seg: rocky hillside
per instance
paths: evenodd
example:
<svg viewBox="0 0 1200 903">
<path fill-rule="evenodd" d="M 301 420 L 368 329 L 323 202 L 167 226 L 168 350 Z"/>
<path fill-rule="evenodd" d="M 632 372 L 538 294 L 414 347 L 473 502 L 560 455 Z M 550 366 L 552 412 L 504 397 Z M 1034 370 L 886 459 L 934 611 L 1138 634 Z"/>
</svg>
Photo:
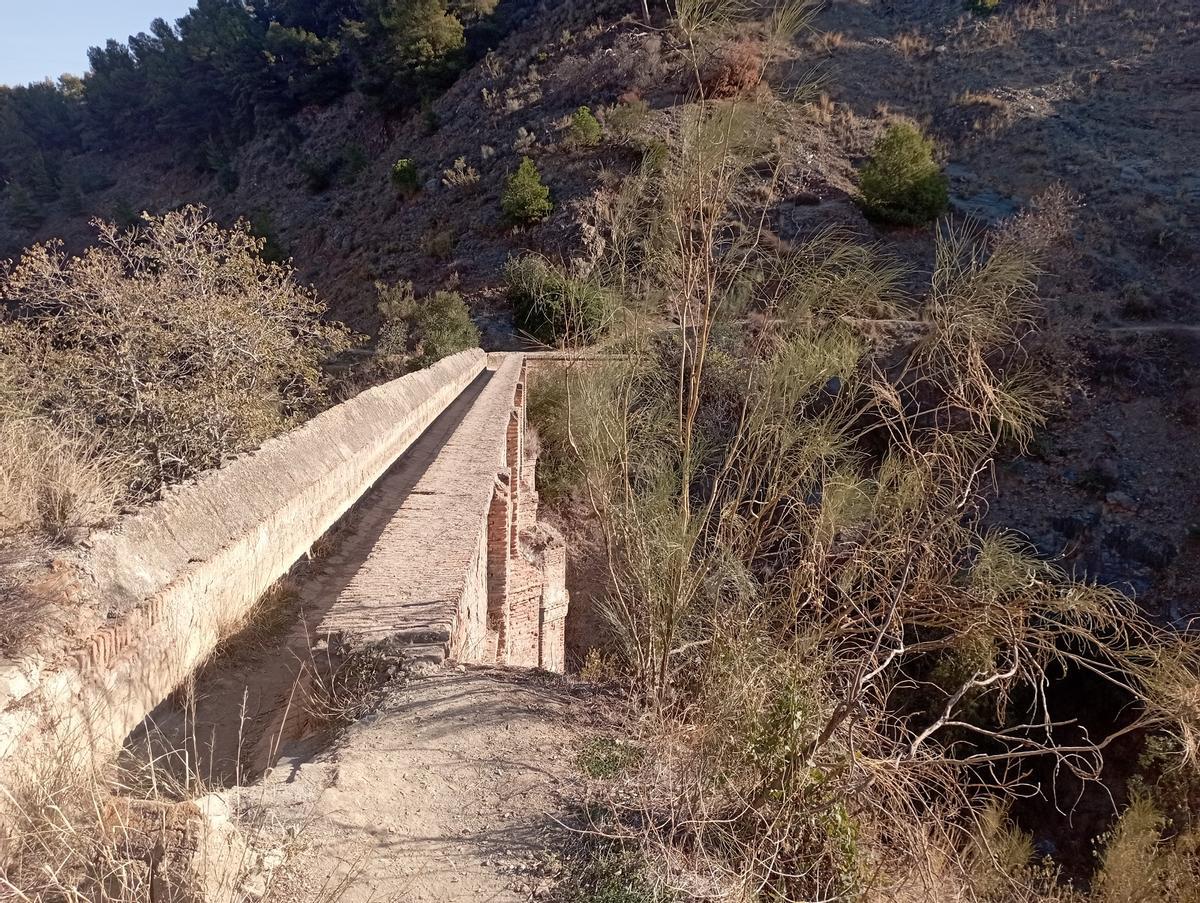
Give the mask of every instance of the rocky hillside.
<svg viewBox="0 0 1200 903">
<path fill-rule="evenodd" d="M 883 126 L 897 117 L 915 118 L 936 138 L 949 176 L 954 214 L 996 223 L 1053 186 L 1063 186 L 1081 201 L 1076 257 L 1058 260 L 1046 280 L 1050 319 L 1060 331 L 1069 403 L 1030 453 L 997 472 L 991 517 L 1024 530 L 1038 549 L 1103 582 L 1126 586 L 1162 618 L 1180 621 L 1196 610 L 1200 547 L 1200 444 L 1195 441 L 1200 415 L 1200 312 L 1193 287 L 1200 192 L 1189 150 L 1199 142 L 1197 8 L 1184 0 L 1131 5 L 1114 0 L 1002 2 L 992 16 L 966 11 L 958 0 L 931 3 L 837 2 L 824 5 L 807 36 L 767 74 L 773 90 L 806 92 L 811 101 L 786 129 L 775 151 L 785 183 L 769 225 L 783 243 L 828 225 L 848 225 L 867 240 L 881 240 L 916 266 L 918 284 L 931 265 L 933 229 L 884 229 L 867 222 L 853 202 L 857 168 Z M 377 328 L 375 281 L 413 280 L 419 293 L 453 285 L 465 295 L 490 347 L 519 344 L 499 283 L 503 264 L 515 250 L 536 249 L 585 273 L 605 249 L 596 213 L 641 158 L 641 148 L 621 139 L 608 111 L 621 101 L 645 101 L 642 135 L 666 134 L 686 107 L 689 76 L 668 32 L 641 23 L 635 2 L 503 0 L 496 14 L 512 25 L 510 33 L 425 109 L 390 116 L 358 91 L 279 120 L 236 148 L 222 173 L 203 172 L 173 147 L 148 143 L 133 151 L 88 151 L 88 164 L 111 175 L 110 186 L 84 196 L 78 211 L 54 205 L 35 231 L 0 223 L 0 257 L 34 240 L 62 235 L 73 248 L 90 239 L 87 220 L 203 202 L 225 221 L 246 217 L 329 300 L 334 313 L 365 333 Z M 534 159 L 556 203 L 552 216 L 535 226 L 512 228 L 503 221 L 499 200 L 504 181 L 525 155 Z M 583 104 L 597 112 L 607 131 L 597 147 L 577 147 L 570 140 L 570 115 Z M 413 161 L 421 189 L 411 196 L 391 184 L 391 168 L 400 158 Z"/>
<path fill-rule="evenodd" d="M 1164 618 L 1180 621 L 1196 614 L 1200 597 L 1200 441 L 1200 301 L 1194 289 L 1200 188 L 1190 150 L 1200 139 L 1200 12 L 1192 2 L 1001 2 L 997 15 L 977 16 L 950 0 L 925 4 L 833 3 L 820 15 L 810 51 L 824 58 L 828 81 L 830 127 L 847 155 L 861 154 L 878 118 L 900 113 L 924 121 L 944 149 L 955 211 L 992 222 L 1010 215 L 1052 184 L 1061 184 L 1081 200 L 1076 258 L 1055 260 L 1045 286 L 1049 316 L 1077 357 L 1070 373 L 1070 403 L 1030 454 L 998 472 L 992 514 L 997 521 L 1020 525 L 1044 554 L 1060 557 L 1096 580 L 1123 586 Z M 919 256 L 925 236 L 893 236 Z"/>
</svg>

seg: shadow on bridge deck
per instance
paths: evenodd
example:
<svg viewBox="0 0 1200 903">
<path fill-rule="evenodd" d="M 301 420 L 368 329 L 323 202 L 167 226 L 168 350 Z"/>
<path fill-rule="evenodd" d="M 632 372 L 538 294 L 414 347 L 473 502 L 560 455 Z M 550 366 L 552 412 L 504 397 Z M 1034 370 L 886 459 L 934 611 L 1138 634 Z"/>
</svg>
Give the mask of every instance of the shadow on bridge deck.
<svg viewBox="0 0 1200 903">
<path fill-rule="evenodd" d="M 304 731 L 307 681 L 325 666 L 314 647 L 318 626 L 361 569 L 389 525 L 421 479 L 438 458 L 496 374 L 494 368 L 484 370 L 314 547 L 320 553 L 298 563 L 284 580 L 293 592 L 284 593 L 283 608 L 263 613 L 227 643 L 225 650 L 196 673 L 192 684 L 161 703 L 126 742 L 126 754 L 136 760 L 153 759 L 167 767 L 186 756 L 186 770 L 204 777 L 212 785 L 243 783 L 273 763 L 280 744 Z M 183 771 L 183 761 L 174 763 Z"/>
</svg>

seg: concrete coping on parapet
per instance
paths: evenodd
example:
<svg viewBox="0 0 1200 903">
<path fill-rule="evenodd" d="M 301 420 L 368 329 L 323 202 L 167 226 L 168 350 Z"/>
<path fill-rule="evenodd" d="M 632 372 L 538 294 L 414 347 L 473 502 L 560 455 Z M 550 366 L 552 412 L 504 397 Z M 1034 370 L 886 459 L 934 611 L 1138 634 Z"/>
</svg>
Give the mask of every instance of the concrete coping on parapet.
<svg viewBox="0 0 1200 903">
<path fill-rule="evenodd" d="M 519 352 L 528 361 L 562 361 L 566 362 L 577 361 L 629 360 L 632 355 L 621 353 L 591 352 L 573 352 L 558 350 L 543 350 L 537 351 Z"/>
</svg>

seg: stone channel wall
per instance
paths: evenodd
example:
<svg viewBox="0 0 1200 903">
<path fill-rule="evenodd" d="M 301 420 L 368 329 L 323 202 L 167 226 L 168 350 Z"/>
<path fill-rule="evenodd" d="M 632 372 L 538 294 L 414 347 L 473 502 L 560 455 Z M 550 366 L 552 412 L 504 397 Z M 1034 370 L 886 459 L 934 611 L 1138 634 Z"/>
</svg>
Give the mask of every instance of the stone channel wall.
<svg viewBox="0 0 1200 903">
<path fill-rule="evenodd" d="M 522 354 L 494 355 L 486 385 L 432 464 L 424 470 L 352 579 L 347 583 L 315 632 L 342 656 L 384 640 L 401 643 L 413 662 L 437 663 L 447 660 L 563 670 L 563 635 L 567 603 L 564 544 L 558 535 L 537 520 L 536 455 L 526 444 L 525 366 Z"/>
<path fill-rule="evenodd" d="M 526 401 L 527 369 L 523 360 L 512 396 L 512 408 L 503 442 L 502 468 L 496 475 L 488 514 L 489 598 L 486 648 L 489 659 L 500 664 L 540 668 L 561 673 L 565 665 L 565 623 L 568 601 L 565 579 L 565 542 L 552 528 L 538 521 L 538 496 L 536 490 L 536 451 L 526 444 Z"/>
<path fill-rule="evenodd" d="M 183 487 L 94 538 L 83 562 L 98 596 L 123 613 L 81 647 L 68 660 L 41 664 L 0 662 L 0 787 L 9 786 L 21 769 L 44 761 L 48 752 L 106 759 L 157 703 L 179 686 L 268 587 L 291 567 L 360 497 L 483 370 L 487 359 L 481 350 L 472 350 L 449 357 L 432 367 L 369 390 Z"/>
</svg>

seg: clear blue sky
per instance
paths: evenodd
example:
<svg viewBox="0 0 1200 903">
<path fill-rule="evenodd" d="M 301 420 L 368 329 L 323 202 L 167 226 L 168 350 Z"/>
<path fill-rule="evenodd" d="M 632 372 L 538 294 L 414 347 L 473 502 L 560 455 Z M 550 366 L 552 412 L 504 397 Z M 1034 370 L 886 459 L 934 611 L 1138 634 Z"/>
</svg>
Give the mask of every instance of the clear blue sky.
<svg viewBox="0 0 1200 903">
<path fill-rule="evenodd" d="M 89 47 L 104 44 L 110 37 L 125 42 L 129 35 L 148 30 L 151 20 L 160 17 L 173 23 L 193 5 L 194 0 L 0 0 L 0 84 L 15 85 L 55 78 L 64 73 L 83 74 L 87 68 L 87 51 Z"/>
</svg>

